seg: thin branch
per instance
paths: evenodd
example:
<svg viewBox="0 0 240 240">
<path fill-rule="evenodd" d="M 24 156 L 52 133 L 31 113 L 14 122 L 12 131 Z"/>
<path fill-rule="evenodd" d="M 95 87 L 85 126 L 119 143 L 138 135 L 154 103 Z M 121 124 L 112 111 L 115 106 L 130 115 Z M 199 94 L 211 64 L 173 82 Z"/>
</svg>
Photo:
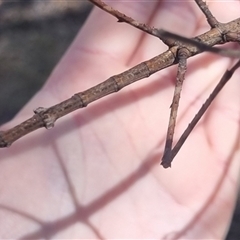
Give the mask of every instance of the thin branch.
<svg viewBox="0 0 240 240">
<path fill-rule="evenodd" d="M 183 82 L 185 78 L 185 74 L 187 69 L 187 59 L 190 54 L 189 50 L 185 48 L 181 48 L 178 52 L 177 56 L 179 60 L 177 76 L 176 81 L 174 94 L 171 106 L 171 111 L 169 121 L 168 129 L 167 133 L 165 147 L 162 162 L 161 164 L 166 168 L 171 166 L 171 155 L 172 145 L 175 127 L 180 98 Z"/>
<path fill-rule="evenodd" d="M 116 10 L 110 6 L 100 0 L 88 0 L 91 2 L 96 6 L 108 13 L 112 15 L 118 19 L 118 22 L 124 22 L 140 30 L 156 37 L 163 41 L 166 45 L 171 46 L 173 45 L 172 41 L 169 41 L 169 39 L 159 35 L 158 29 L 153 27 L 151 27 L 144 23 L 140 23 L 132 18 L 127 16 L 124 14 Z"/>
<path fill-rule="evenodd" d="M 214 47 L 208 45 L 203 43 L 198 37 L 192 38 L 188 38 L 166 31 L 162 29 L 159 30 L 159 35 L 163 37 L 175 39 L 175 41 L 178 40 L 183 43 L 191 45 L 197 47 L 202 52 L 204 51 L 209 52 L 220 55 L 225 57 L 240 58 L 240 51 L 235 49 L 234 50 L 230 49 L 225 49 Z M 236 41 L 239 42 L 240 40 L 240 33 L 233 32 L 229 32 L 224 35 L 225 37 L 226 35 L 226 41 L 223 43 L 231 41 L 232 42 Z M 235 19 L 237 25 L 239 20 L 240 19 Z M 221 42 L 218 43 L 221 44 Z"/>
<path fill-rule="evenodd" d="M 231 69 L 226 71 L 217 85 L 208 98 L 202 106 L 189 125 L 181 136 L 169 155 L 169 158 L 167 159 L 167 163 L 166 165 L 165 160 L 163 156 L 162 163 L 163 167 L 166 168 L 170 166 L 172 161 L 186 140 L 190 134 L 191 132 L 202 117 L 213 101 L 225 85 L 230 79 L 234 73 L 240 66 L 240 59 Z"/>
<path fill-rule="evenodd" d="M 220 24 L 212 14 L 211 12 L 204 1 L 200 0 L 195 0 L 196 3 L 199 7 L 203 13 L 206 17 L 209 24 L 212 28 L 216 27 Z"/>
<path fill-rule="evenodd" d="M 80 108 L 86 107 L 90 103 L 99 99 L 105 96 L 118 91 L 124 87 L 137 81 L 144 78 L 148 77 L 155 72 L 174 64 L 175 58 L 173 52 L 176 51 L 176 48 L 171 51 L 167 51 L 147 61 L 143 62 L 128 70 L 120 74 L 113 76 L 101 83 L 83 92 L 77 93 L 70 98 L 64 101 L 49 108 L 45 108 L 39 107 L 34 111 L 35 115 L 29 119 L 9 130 L 0 132 L 0 147 L 9 147 L 13 142 L 27 134 L 39 128 L 44 127 L 47 129 L 49 129 L 53 127 L 56 120 L 64 116 L 69 113 L 74 111 Z"/>
<path fill-rule="evenodd" d="M 49 108 L 37 108 L 34 112 L 34 116 L 14 127 L 8 130 L 0 132 L 0 147 L 9 147 L 14 141 L 35 130 L 42 127 L 49 129 L 53 127 L 56 120 L 77 109 L 85 107 L 92 102 L 119 90 L 128 85 L 141 79 L 148 77 L 154 73 L 175 64 L 179 63 L 175 93 L 171 109 L 171 113 L 165 152 L 162 163 L 163 167 L 169 167 L 173 159 L 192 130 L 216 96 L 230 78 L 235 70 L 240 66 L 240 60 L 229 72 L 228 70 L 216 88 L 190 124 L 173 149 L 172 148 L 172 142 L 178 107 L 182 83 L 186 70 L 186 59 L 204 51 L 208 51 L 230 57 L 235 57 L 240 58 L 240 51 L 225 50 L 211 47 L 217 44 L 223 44 L 229 41 L 240 41 L 240 18 L 224 24 L 218 22 L 213 16 L 204 2 L 200 0 L 195 0 L 205 15 L 212 29 L 205 33 L 191 39 L 187 39 L 183 37 L 140 23 L 107 5 L 100 0 L 89 0 L 94 4 L 117 18 L 119 22 L 125 22 L 141 30 L 159 38 L 170 47 L 167 51 L 151 59 L 141 63 L 122 73 L 111 77 L 103 82 L 83 92 L 77 93 L 70 98 Z"/>
<path fill-rule="evenodd" d="M 148 77 L 154 73 L 177 63 L 179 62 L 176 58 L 179 45 L 182 49 L 182 44 L 179 44 L 170 48 L 169 50 L 147 61 L 143 62 L 128 70 L 120 74 L 111 77 L 105 81 L 83 92 L 77 93 L 70 98 L 60 103 L 49 108 L 39 108 L 35 110 L 35 115 L 31 118 L 9 130 L 0 132 L 0 147 L 9 147 L 14 141 L 35 130 L 42 127 L 49 129 L 54 126 L 54 122 L 61 117 L 80 108 L 86 107 L 90 103 L 119 90 L 128 85 L 141 79 Z M 223 43 L 221 34 L 214 28 L 209 31 L 197 37 L 200 42 L 206 45 L 211 46 Z M 240 18 L 235 20 L 224 25 L 226 32 L 232 32 L 238 28 L 240 33 Z M 189 45 L 185 44 L 184 47 L 188 49 L 191 54 L 189 57 L 193 56 L 201 52 L 201 50 L 191 44 Z"/>
<path fill-rule="evenodd" d="M 152 27 L 151 27 L 144 23 L 140 23 L 133 19 L 134 18 L 129 17 L 115 9 L 106 4 L 100 0 L 88 0 L 91 2 L 96 6 L 97 6 L 106 12 L 112 15 L 118 19 L 118 22 L 124 22 L 132 26 L 145 32 L 154 36 L 158 37 L 159 36 L 154 33 L 154 29 L 155 31 L 158 30 Z"/>
</svg>

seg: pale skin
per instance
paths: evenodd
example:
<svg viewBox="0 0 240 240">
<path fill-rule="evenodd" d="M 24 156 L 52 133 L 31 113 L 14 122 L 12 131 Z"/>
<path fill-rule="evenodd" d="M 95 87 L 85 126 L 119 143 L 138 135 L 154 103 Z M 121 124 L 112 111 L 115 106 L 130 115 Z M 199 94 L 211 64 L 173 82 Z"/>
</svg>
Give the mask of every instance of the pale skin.
<svg viewBox="0 0 240 240">
<path fill-rule="evenodd" d="M 159 165 L 162 155 L 176 71 L 176 67 L 172 67 L 132 85 L 117 93 L 109 96 L 56 122 L 54 129 L 48 131 L 41 129 L 16 142 L 9 149 L 1 149 L 0 170 L 0 238 L 54 238 L 77 239 L 98 238 L 109 239 L 113 238 L 200 239 L 221 239 L 225 236 L 235 204 L 238 186 L 239 162 L 239 128 L 240 118 L 239 83 L 240 71 L 238 70 L 186 142 L 173 162 L 171 169 L 164 169 Z M 43 88 L 22 110 L 12 121 L 0 129 L 6 129 L 30 117 L 32 109 L 40 106 L 47 107 L 63 100 L 100 82 L 166 50 L 165 46 L 158 40 L 122 23 L 117 23 L 114 18 L 99 10 L 95 9 L 64 57 L 56 67 Z M 206 20 L 194 2 L 172 2 L 164 3 L 122 2 L 110 2 L 113 7 L 142 22 L 190 37 L 203 33 L 209 29 Z M 183 89 L 176 132 L 177 139 L 222 75 L 232 64 L 230 59 L 208 54 L 189 59 L 186 79 Z M 239 17 L 239 2 L 226 3 L 217 1 L 209 3 L 210 10 L 219 21 L 226 22 Z"/>
</svg>

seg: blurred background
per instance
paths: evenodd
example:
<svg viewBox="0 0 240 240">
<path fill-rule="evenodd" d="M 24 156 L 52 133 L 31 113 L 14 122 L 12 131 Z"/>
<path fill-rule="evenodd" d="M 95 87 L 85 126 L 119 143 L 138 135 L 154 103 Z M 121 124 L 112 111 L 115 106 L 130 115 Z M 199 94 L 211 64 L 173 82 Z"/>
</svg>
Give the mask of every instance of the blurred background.
<svg viewBox="0 0 240 240">
<path fill-rule="evenodd" d="M 87 0 L 66 1 L 48 1 L 28 0 L 0 1 L 0 124 L 10 120 L 21 108 L 39 89 L 47 79 L 51 72 L 70 44 L 86 19 L 91 10 L 92 6 Z"/>
<path fill-rule="evenodd" d="M 62 56 L 74 38 L 86 19 L 92 8 L 92 4 L 85 0 L 66 1 L 13 0 L 15 1 L 6 1 L 0 0 L 0 125 L 12 119 L 15 115 L 41 87 L 47 79 L 54 67 Z M 227 238 L 227 240 L 235 240 L 240 239 L 240 200 L 238 202 Z"/>
</svg>

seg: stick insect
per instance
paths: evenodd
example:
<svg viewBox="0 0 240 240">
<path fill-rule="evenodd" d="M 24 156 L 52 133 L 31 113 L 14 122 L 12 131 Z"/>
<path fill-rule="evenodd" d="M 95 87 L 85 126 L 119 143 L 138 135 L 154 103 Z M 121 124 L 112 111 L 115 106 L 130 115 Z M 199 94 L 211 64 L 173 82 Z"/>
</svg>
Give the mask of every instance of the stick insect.
<svg viewBox="0 0 240 240">
<path fill-rule="evenodd" d="M 118 91 L 126 86 L 135 82 L 141 79 L 146 78 L 159 71 L 172 65 L 178 64 L 176 82 L 174 94 L 171 106 L 171 110 L 164 152 L 161 164 L 164 168 L 170 167 L 174 158 L 193 129 L 204 114 L 212 102 L 236 70 L 240 65 L 240 60 L 229 70 L 226 71 L 219 83 L 193 119 L 173 148 L 173 138 L 182 86 L 187 67 L 187 59 L 204 51 L 208 51 L 230 57 L 240 58 L 240 51 L 224 50 L 213 47 L 214 45 L 240 41 L 240 18 L 224 24 L 217 21 L 208 8 L 206 4 L 201 0 L 194 0 L 205 16 L 211 28 L 208 32 L 195 37 L 191 39 L 184 38 L 156 28 L 140 23 L 118 11 L 112 8 L 100 0 L 89 0 L 94 4 L 117 18 L 119 22 L 124 22 L 133 26 L 158 38 L 167 45 L 169 49 L 153 58 L 145 61 L 120 74 L 112 76 L 103 82 L 83 92 L 77 93 L 70 98 L 60 103 L 48 108 L 38 107 L 34 112 L 34 116 L 14 127 L 5 131 L 1 131 L 0 136 L 0 147 L 9 147 L 13 142 L 31 132 L 43 127 L 49 129 L 53 127 L 56 120 L 80 108 L 86 107 L 89 104 L 105 96 Z"/>
</svg>

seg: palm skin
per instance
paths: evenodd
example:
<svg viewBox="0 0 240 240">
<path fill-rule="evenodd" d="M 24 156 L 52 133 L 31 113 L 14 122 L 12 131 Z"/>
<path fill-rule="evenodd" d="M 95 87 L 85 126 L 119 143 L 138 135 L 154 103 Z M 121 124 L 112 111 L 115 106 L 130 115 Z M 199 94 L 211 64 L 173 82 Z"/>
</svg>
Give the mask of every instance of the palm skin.
<svg viewBox="0 0 240 240">
<path fill-rule="evenodd" d="M 159 165 L 163 150 L 170 106 L 176 73 L 176 67 L 172 67 L 128 87 L 117 94 L 112 95 L 93 104 L 58 121 L 55 128 L 50 131 L 40 130 L 15 143 L 10 149 L 1 149 L 0 174 L 0 237 L 32 239 L 40 238 L 101 239 L 121 238 L 192 239 L 222 239 L 227 230 L 235 202 L 239 169 L 239 123 L 240 119 L 239 82 L 239 70 L 235 74 L 186 142 L 174 161 L 171 169 L 164 169 Z M 31 110 L 39 106 L 47 107 L 64 100 L 76 92 L 82 91 L 102 81 L 166 50 L 165 46 L 151 36 L 147 36 L 123 23 L 119 24 L 109 15 L 99 10 L 95 9 L 84 27 L 52 74 L 44 87 L 24 108 L 12 122 L 2 128 L 7 128 L 28 118 Z M 112 6 L 138 20 L 187 36 L 195 36 L 209 29 L 204 17 L 193 2 L 144 3 L 140 2 L 112 2 Z M 231 60 L 208 54 L 203 54 L 188 60 L 188 70 L 183 89 L 176 132 L 176 140 L 180 135 L 226 69 L 231 65 Z M 223 23 L 238 17 L 238 2 L 225 3 L 216 1 L 209 4 L 211 11 Z"/>
</svg>

